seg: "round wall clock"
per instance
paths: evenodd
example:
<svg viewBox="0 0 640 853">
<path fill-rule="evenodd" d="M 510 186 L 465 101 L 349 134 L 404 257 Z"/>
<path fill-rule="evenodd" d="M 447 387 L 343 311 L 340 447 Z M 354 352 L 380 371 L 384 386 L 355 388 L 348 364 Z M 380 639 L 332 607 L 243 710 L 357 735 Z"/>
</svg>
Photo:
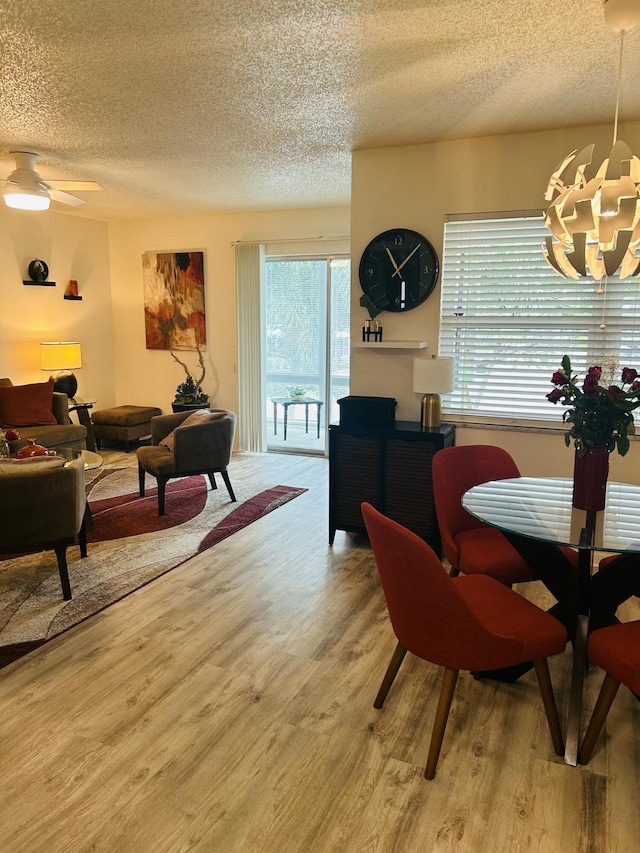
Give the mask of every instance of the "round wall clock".
<svg viewBox="0 0 640 853">
<path fill-rule="evenodd" d="M 392 312 L 399 312 L 413 309 L 425 301 L 435 288 L 439 272 L 439 261 L 434 247 L 424 236 L 410 229 L 396 228 L 377 235 L 364 250 L 359 267 L 359 279 L 362 288 L 376 306 Z"/>
</svg>

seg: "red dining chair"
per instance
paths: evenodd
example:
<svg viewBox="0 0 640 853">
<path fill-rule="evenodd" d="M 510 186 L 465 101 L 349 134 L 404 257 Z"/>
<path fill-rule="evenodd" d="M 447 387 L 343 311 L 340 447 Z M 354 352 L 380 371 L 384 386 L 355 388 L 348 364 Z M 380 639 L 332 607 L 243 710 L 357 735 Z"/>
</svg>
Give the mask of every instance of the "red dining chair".
<svg viewBox="0 0 640 853">
<path fill-rule="evenodd" d="M 519 469 L 510 454 L 500 447 L 488 445 L 471 445 L 445 448 L 436 453 L 432 462 L 433 493 L 444 554 L 452 568 L 451 574 L 488 574 L 508 586 L 515 583 L 536 580 L 534 572 L 500 531 L 475 518 L 466 511 L 461 503 L 464 493 L 474 486 L 485 482 L 520 477 Z M 562 547 L 562 551 L 572 562 L 577 563 L 577 554 L 572 549 Z"/>
<path fill-rule="evenodd" d="M 625 601 L 634 596 L 640 597 L 640 553 L 626 552 L 625 553 L 608 556 L 599 561 L 599 570 L 591 577 L 591 605 L 590 624 L 591 628 L 603 628 L 617 623 L 616 611 Z"/>
<path fill-rule="evenodd" d="M 392 626 L 398 642 L 374 703 L 375 708 L 381 709 L 407 651 L 444 668 L 441 690 L 434 721 L 424 778 L 434 778 L 456 682 L 459 670 L 486 670 L 507 667 L 533 660 L 556 754 L 563 754 L 564 746 L 546 657 L 563 652 L 567 641 L 567 631 L 556 619 L 494 579 L 485 575 L 450 577 L 429 545 L 413 533 L 380 513 L 368 503 L 362 503 L 362 512 L 378 568 Z"/>
<path fill-rule="evenodd" d="M 635 695 L 640 695 L 640 619 L 596 630 L 590 635 L 588 645 L 588 656 L 590 661 L 601 667 L 606 673 L 594 710 L 578 755 L 578 762 L 583 765 L 589 761 L 596 742 L 621 683 L 627 686 Z"/>
</svg>

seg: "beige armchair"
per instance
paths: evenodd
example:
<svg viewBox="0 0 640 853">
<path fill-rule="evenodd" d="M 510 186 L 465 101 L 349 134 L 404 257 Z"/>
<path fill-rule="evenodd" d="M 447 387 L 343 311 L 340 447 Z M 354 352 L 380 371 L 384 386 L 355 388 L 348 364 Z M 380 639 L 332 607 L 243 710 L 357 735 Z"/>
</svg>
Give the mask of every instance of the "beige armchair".
<svg viewBox="0 0 640 853">
<path fill-rule="evenodd" d="M 72 596 L 65 550 L 78 541 L 82 558 L 87 556 L 86 529 L 87 504 L 85 490 L 84 461 L 79 458 L 65 465 L 63 457 L 54 457 L 44 460 L 0 463 L 0 515 L 2 522 L 0 529 L 0 554 L 11 554 L 55 550 L 64 600 L 70 600 Z"/>
<path fill-rule="evenodd" d="M 236 500 L 227 471 L 231 457 L 236 425 L 236 416 L 233 412 L 219 409 L 214 411 L 186 412 L 158 416 L 151 418 L 152 445 L 138 448 L 137 452 L 139 475 L 139 493 L 142 498 L 145 494 L 145 471 L 156 478 L 158 485 L 158 515 L 165 515 L 165 491 L 168 480 L 198 474 L 207 474 L 212 490 L 217 488 L 215 473 L 221 474 L 232 502 Z"/>
</svg>

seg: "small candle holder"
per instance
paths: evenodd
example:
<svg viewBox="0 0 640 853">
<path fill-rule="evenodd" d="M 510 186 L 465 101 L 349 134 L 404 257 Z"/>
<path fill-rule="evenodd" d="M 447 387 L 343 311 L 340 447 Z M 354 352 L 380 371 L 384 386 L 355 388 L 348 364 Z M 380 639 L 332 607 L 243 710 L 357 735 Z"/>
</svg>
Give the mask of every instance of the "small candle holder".
<svg viewBox="0 0 640 853">
<path fill-rule="evenodd" d="M 370 341 L 370 338 L 372 330 L 372 321 L 368 318 L 364 323 L 362 330 L 362 341 L 366 342 Z"/>
</svg>

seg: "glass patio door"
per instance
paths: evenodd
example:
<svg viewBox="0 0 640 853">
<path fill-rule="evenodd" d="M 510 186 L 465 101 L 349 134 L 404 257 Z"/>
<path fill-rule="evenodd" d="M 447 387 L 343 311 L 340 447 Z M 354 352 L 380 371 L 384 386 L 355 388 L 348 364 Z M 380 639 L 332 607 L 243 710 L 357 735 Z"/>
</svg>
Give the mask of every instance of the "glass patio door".
<svg viewBox="0 0 640 853">
<path fill-rule="evenodd" d="M 310 258 L 270 258 L 266 259 L 265 294 L 266 390 L 267 446 L 269 450 L 318 453 L 324 453 L 326 446 L 326 425 L 338 416 L 335 400 L 349 392 L 349 331 L 350 259 L 346 257 Z"/>
</svg>

